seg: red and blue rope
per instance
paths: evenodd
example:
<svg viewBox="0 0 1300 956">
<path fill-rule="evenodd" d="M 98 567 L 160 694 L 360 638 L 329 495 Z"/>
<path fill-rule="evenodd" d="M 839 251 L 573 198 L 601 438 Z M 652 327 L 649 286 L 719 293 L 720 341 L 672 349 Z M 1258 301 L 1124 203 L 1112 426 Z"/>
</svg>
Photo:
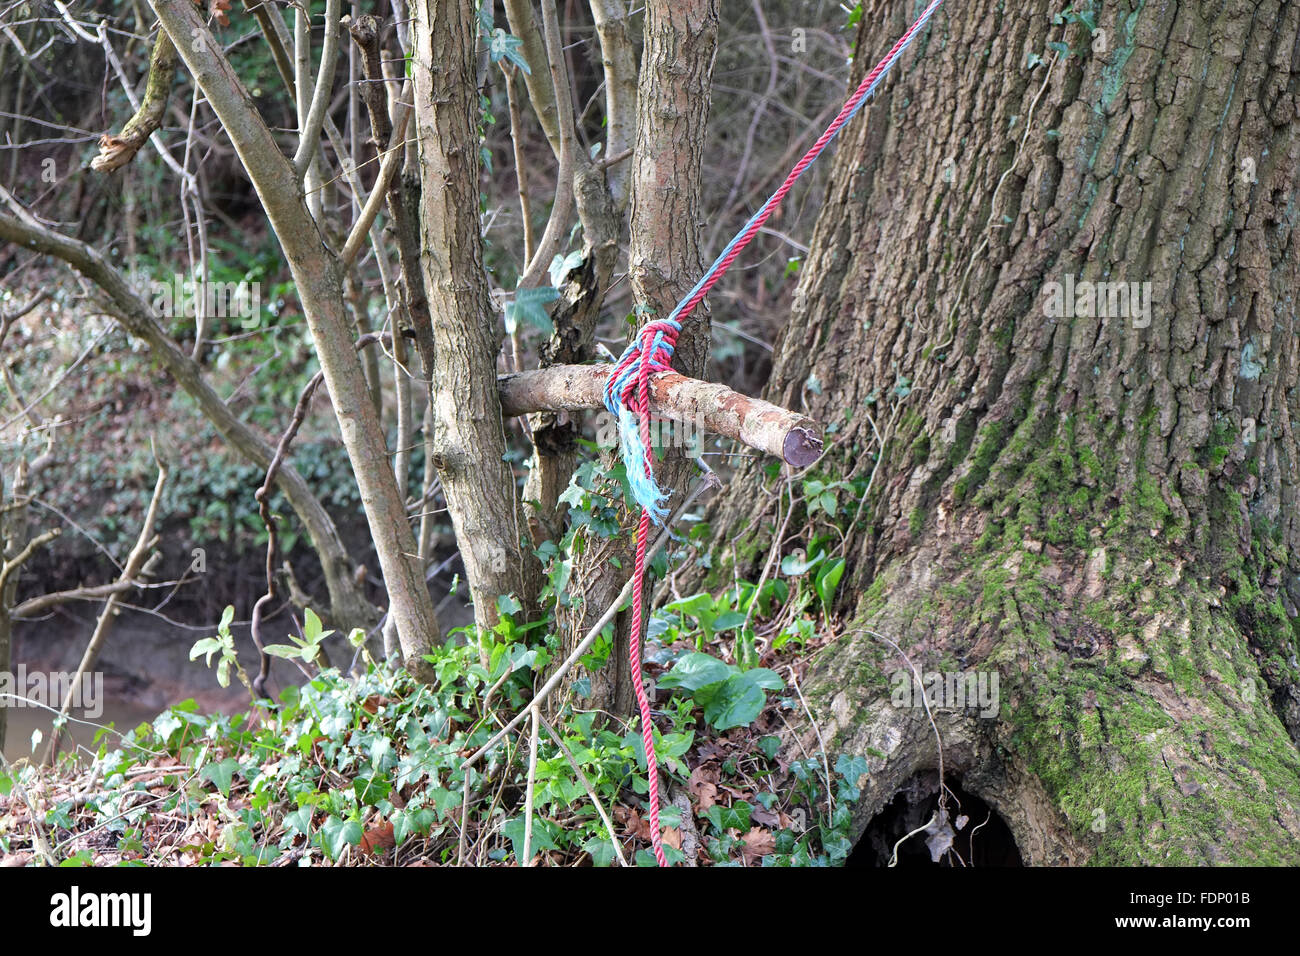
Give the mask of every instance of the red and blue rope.
<svg viewBox="0 0 1300 956">
<path fill-rule="evenodd" d="M 621 443 L 630 487 L 641 509 L 636 535 L 631 634 L 629 651 L 632 679 L 638 706 L 648 772 L 650 825 L 654 855 L 659 866 L 667 866 L 659 820 L 660 799 L 650 706 L 642 678 L 641 643 L 646 549 L 651 522 L 662 524 L 667 515 L 663 503 L 667 497 L 655 481 L 650 458 L 649 382 L 651 374 L 669 370 L 682 321 L 692 312 L 758 232 L 806 169 L 814 162 L 843 126 L 856 114 L 944 0 L 932 0 L 881 61 L 866 76 L 827 129 L 796 164 L 781 185 L 727 245 L 699 281 L 665 319 L 648 322 L 623 353 L 606 383 L 605 406 L 619 418 Z"/>
</svg>

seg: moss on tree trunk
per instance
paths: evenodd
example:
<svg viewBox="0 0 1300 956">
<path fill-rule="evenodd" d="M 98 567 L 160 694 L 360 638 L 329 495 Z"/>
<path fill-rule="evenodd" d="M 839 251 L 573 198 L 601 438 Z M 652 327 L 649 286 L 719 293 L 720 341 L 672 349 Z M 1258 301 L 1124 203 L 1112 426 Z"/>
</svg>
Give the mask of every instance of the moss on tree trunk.
<svg viewBox="0 0 1300 956">
<path fill-rule="evenodd" d="M 821 467 L 827 479 L 866 474 L 860 462 L 884 441 L 883 456 L 856 524 L 853 505 L 811 523 L 840 525 L 851 568 L 839 596 L 856 625 L 819 654 L 804 689 L 829 750 L 865 754 L 873 769 L 857 812 L 859 829 L 916 773 L 936 769 L 938 744 L 923 707 L 894 706 L 891 675 L 905 665 L 888 638 L 923 672 L 998 674 L 997 713 L 939 709 L 946 770 L 1005 817 L 1028 863 L 1300 863 L 1300 677 L 1295 648 L 1300 559 L 1296 423 L 1300 369 L 1294 294 L 1300 270 L 1293 230 L 1300 143 L 1297 97 L 1300 4 L 1238 0 L 1170 5 L 1123 2 L 1052 22 L 1061 5 L 1039 0 L 1016 6 L 982 0 L 941 12 L 840 145 L 833 180 L 775 362 L 768 398 L 836 424 L 835 445 Z M 911 5 L 867 0 L 856 50 L 859 76 L 904 26 Z M 756 470 L 720 508 L 714 527 L 770 536 L 772 528 L 752 518 Z M 1114 284 L 1088 302 L 1086 282 Z"/>
</svg>

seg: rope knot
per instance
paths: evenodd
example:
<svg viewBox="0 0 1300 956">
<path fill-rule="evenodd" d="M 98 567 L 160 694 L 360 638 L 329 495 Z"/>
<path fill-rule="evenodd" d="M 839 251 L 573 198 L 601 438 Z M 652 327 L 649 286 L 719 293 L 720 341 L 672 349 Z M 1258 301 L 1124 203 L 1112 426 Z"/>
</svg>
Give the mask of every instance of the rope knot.
<svg viewBox="0 0 1300 956">
<path fill-rule="evenodd" d="M 668 496 L 656 485 L 650 461 L 649 377 L 652 373 L 670 370 L 677 339 L 681 331 L 681 324 L 673 318 L 649 322 L 641 329 L 620 358 L 606 383 L 604 398 L 607 409 L 618 417 L 621 443 L 626 463 L 627 476 L 635 501 L 660 525 L 666 516 L 665 502 Z"/>
</svg>

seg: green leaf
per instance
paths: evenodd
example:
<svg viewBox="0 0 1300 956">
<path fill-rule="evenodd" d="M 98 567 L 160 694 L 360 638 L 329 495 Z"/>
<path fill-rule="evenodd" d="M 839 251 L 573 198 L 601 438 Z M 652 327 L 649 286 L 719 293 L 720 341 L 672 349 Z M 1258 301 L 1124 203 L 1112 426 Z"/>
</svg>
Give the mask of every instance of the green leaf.
<svg viewBox="0 0 1300 956">
<path fill-rule="evenodd" d="M 309 836 L 313 811 L 312 806 L 305 805 L 292 812 L 285 815 L 283 821 L 286 827 L 297 833 Z"/>
<path fill-rule="evenodd" d="M 424 807 L 416 809 L 408 809 L 400 811 L 393 816 L 394 832 L 395 841 L 398 846 L 402 845 L 409 836 L 426 834 L 432 826 L 436 819 L 436 813 L 432 808 Z"/>
<path fill-rule="evenodd" d="M 344 820 L 335 815 L 330 815 L 322 826 L 320 833 L 322 847 L 330 858 L 336 860 L 340 857 L 348 845 L 359 845 L 363 832 L 361 824 L 355 820 Z"/>
<path fill-rule="evenodd" d="M 152 728 L 154 733 L 161 741 L 167 741 L 173 732 L 183 727 L 183 721 L 169 710 L 162 713 L 153 721 Z"/>
<path fill-rule="evenodd" d="M 587 840 L 583 845 L 583 850 L 591 855 L 594 867 L 607 867 L 612 865 L 615 859 L 614 845 L 610 840 L 594 837 Z"/>
<path fill-rule="evenodd" d="M 228 757 L 218 762 L 210 762 L 203 767 L 200 773 L 201 778 L 212 782 L 223 795 L 229 796 L 230 789 L 234 773 L 240 769 L 239 761 L 232 757 Z"/>
<path fill-rule="evenodd" d="M 314 652 L 310 652 L 309 648 L 280 644 L 265 645 L 264 651 L 271 656 L 284 659 L 307 659 L 314 656 Z"/>
<path fill-rule="evenodd" d="M 659 686 L 666 687 L 680 687 L 688 691 L 695 691 L 707 686 L 727 680 L 732 671 L 728 664 L 707 654 L 694 652 L 680 658 L 669 673 L 660 679 Z"/>
<path fill-rule="evenodd" d="M 781 677 L 775 672 L 766 668 L 754 668 L 745 672 L 753 681 L 755 685 L 767 690 L 779 691 L 784 689 L 785 685 Z"/>
<path fill-rule="evenodd" d="M 553 286 L 560 286 L 565 276 L 570 272 L 583 264 L 585 258 L 581 250 L 575 250 L 564 256 L 556 255 L 549 266 L 549 276 Z"/>
<path fill-rule="evenodd" d="M 732 829 L 738 830 L 743 834 L 750 829 L 752 807 L 746 801 L 738 801 L 730 807 L 725 807 L 720 804 L 714 804 L 704 814 L 709 821 L 720 832 Z"/>
<path fill-rule="evenodd" d="M 507 334 L 514 334 L 521 319 L 548 335 L 553 332 L 553 325 L 548 311 L 545 306 L 559 298 L 559 291 L 551 286 L 518 290 L 513 301 L 505 306 L 505 319 Z"/>
<path fill-rule="evenodd" d="M 368 804 L 372 805 L 387 797 L 391 790 L 391 785 L 381 776 L 359 776 L 353 780 L 353 787 L 359 801 L 363 804 Z"/>
<path fill-rule="evenodd" d="M 704 718 L 719 731 L 748 725 L 756 719 L 766 703 L 766 694 L 749 672 L 733 675 L 723 684 L 720 691 L 704 706 Z"/>
<path fill-rule="evenodd" d="M 189 658 L 191 661 L 197 659 L 200 655 L 207 654 L 205 664 L 210 667 L 213 654 L 222 649 L 222 642 L 217 638 L 205 638 L 198 641 L 192 646 Z"/>
<path fill-rule="evenodd" d="M 727 611 L 717 617 L 712 623 L 712 630 L 717 631 L 724 631 L 733 629 L 743 624 L 747 616 L 736 611 Z"/>
<path fill-rule="evenodd" d="M 320 639 L 324 636 L 322 623 L 317 615 L 310 608 L 304 609 L 304 623 L 303 628 L 306 641 L 313 644 L 318 643 Z"/>
<path fill-rule="evenodd" d="M 869 772 L 869 767 L 866 760 L 861 756 L 850 756 L 846 754 L 840 754 L 834 766 L 835 772 L 842 777 L 851 785 L 856 785 L 861 776 Z"/>
<path fill-rule="evenodd" d="M 521 814 L 503 824 L 502 832 L 512 842 L 514 854 L 517 860 L 523 863 L 525 819 Z M 556 845 L 549 832 L 545 820 L 535 817 L 531 837 L 530 853 L 534 856 L 544 851 L 556 849 Z"/>
<path fill-rule="evenodd" d="M 835 493 L 831 491 L 826 491 L 821 494 L 818 500 L 821 507 L 830 517 L 835 517 L 837 509 L 837 499 Z"/>
<path fill-rule="evenodd" d="M 529 66 L 520 51 L 522 40 L 497 27 L 491 33 L 489 37 L 489 47 L 490 59 L 494 64 L 504 58 L 515 64 L 527 74 L 530 74 Z"/>
<path fill-rule="evenodd" d="M 824 559 L 824 555 L 820 553 L 809 561 L 801 550 L 783 557 L 781 563 L 781 574 L 792 577 L 802 576 Z"/>
<path fill-rule="evenodd" d="M 815 587 L 825 609 L 829 610 L 836 590 L 845 570 L 846 562 L 843 557 L 822 568 L 816 578 Z"/>
</svg>

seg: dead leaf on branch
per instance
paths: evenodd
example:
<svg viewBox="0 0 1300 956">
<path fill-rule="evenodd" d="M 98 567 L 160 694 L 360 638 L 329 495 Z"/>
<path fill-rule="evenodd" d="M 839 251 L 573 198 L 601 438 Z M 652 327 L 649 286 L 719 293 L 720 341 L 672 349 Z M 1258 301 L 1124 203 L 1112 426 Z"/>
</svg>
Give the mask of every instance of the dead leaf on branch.
<svg viewBox="0 0 1300 956">
<path fill-rule="evenodd" d="M 224 27 L 229 26 L 229 20 L 227 15 L 231 8 L 231 0 L 209 0 L 208 13 L 209 18 L 215 19 L 220 26 Z M 200 0 L 196 0 L 197 5 Z"/>
</svg>

